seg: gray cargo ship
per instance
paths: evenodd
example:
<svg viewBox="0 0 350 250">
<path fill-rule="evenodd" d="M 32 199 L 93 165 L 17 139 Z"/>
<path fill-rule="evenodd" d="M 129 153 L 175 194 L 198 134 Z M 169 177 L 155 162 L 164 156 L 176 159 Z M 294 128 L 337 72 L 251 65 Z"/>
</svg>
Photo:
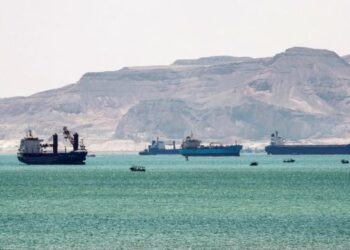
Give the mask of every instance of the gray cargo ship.
<svg viewBox="0 0 350 250">
<path fill-rule="evenodd" d="M 139 155 L 162 155 L 175 154 L 179 154 L 179 149 L 176 148 L 176 145 L 174 140 L 172 143 L 172 149 L 166 148 L 165 143 L 164 141 L 161 141 L 157 138 L 156 140 L 152 140 L 151 145 L 148 145 L 148 148 L 144 150 L 139 152 Z"/>
<path fill-rule="evenodd" d="M 290 145 L 286 144 L 286 140 L 278 135 L 278 131 L 271 134 L 271 140 L 270 145 L 265 147 L 265 151 L 270 155 L 325 155 L 350 154 L 350 144 L 346 144 L 316 145 L 301 145 L 303 144 L 295 145 Z"/>
</svg>

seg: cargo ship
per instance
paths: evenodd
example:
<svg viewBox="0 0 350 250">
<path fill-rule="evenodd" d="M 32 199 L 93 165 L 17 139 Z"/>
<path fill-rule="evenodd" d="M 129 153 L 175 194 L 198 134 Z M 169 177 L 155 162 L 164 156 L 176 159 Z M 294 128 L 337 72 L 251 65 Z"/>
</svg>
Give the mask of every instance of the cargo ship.
<svg viewBox="0 0 350 250">
<path fill-rule="evenodd" d="M 179 149 L 176 149 L 176 145 L 174 140 L 172 143 L 172 147 L 171 149 L 167 149 L 164 141 L 161 141 L 157 138 L 156 140 L 152 140 L 151 145 L 148 145 L 148 148 L 140 152 L 139 151 L 139 155 L 158 155 L 179 154 Z"/>
<path fill-rule="evenodd" d="M 279 136 L 278 131 L 271 134 L 271 141 L 269 145 L 264 148 L 268 155 L 333 155 L 350 154 L 350 144 L 344 144 L 322 145 L 301 145 L 303 144 L 295 145 L 287 145 L 285 139 Z"/>
<path fill-rule="evenodd" d="M 71 134 L 67 127 L 63 127 L 63 133 L 64 139 L 69 141 L 72 145 L 72 150 L 67 152 L 66 146 L 63 152 L 58 152 L 58 136 L 56 133 L 51 136 L 52 143 L 44 143 L 43 140 L 33 136 L 32 131 L 28 131 L 26 137 L 21 140 L 19 149 L 17 155 L 18 160 L 22 162 L 27 164 L 44 165 L 49 165 L 74 164 L 85 164 L 87 152 L 84 145 L 82 141 L 79 146 L 79 137 L 78 133 Z"/>
<path fill-rule="evenodd" d="M 222 145 L 218 143 L 211 143 L 207 146 L 202 145 L 200 140 L 193 138 L 193 137 L 192 133 L 191 136 L 187 136 L 184 141 L 183 141 L 181 146 L 180 153 L 181 154 L 187 158 L 187 157 L 192 156 L 239 156 L 242 149 L 242 145 L 234 144 L 236 145 Z"/>
</svg>

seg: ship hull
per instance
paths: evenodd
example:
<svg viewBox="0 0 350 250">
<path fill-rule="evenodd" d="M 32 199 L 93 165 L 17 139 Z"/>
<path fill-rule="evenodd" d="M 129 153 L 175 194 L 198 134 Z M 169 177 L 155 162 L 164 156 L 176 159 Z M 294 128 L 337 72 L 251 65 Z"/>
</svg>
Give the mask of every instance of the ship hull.
<svg viewBox="0 0 350 250">
<path fill-rule="evenodd" d="M 343 155 L 350 154 L 350 145 L 284 145 L 274 146 L 270 145 L 265 147 L 265 151 L 270 155 Z"/>
<path fill-rule="evenodd" d="M 243 146 L 239 145 L 235 145 L 233 146 L 212 147 L 208 147 L 190 148 L 180 149 L 180 154 L 181 154 L 186 157 L 193 156 L 207 156 L 211 157 L 230 156 L 240 156 L 240 152 Z"/>
<path fill-rule="evenodd" d="M 57 154 L 51 153 L 18 153 L 17 156 L 18 160 L 26 164 L 33 165 L 80 165 L 85 164 L 86 157 L 87 153 L 86 151 L 72 151 L 74 152 L 62 153 L 55 153 Z"/>
<path fill-rule="evenodd" d="M 150 149 L 152 150 L 147 150 L 139 152 L 139 155 L 169 155 L 180 154 L 179 149 Z"/>
</svg>

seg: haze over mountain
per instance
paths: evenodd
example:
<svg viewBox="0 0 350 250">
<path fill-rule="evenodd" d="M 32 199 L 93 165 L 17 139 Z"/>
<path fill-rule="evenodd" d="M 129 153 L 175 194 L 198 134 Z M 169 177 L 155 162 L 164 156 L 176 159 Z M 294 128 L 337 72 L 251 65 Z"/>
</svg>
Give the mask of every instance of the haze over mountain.
<svg viewBox="0 0 350 250">
<path fill-rule="evenodd" d="M 296 47 L 269 58 L 258 58 L 221 56 L 175 61 L 172 65 L 143 67 L 126 67 L 116 71 L 87 73 L 76 83 L 62 88 L 43 92 L 27 97 L 19 97 L 0 99 L 0 148 L 13 148 L 26 130 L 31 129 L 40 136 L 47 137 L 64 126 L 68 126 L 86 138 L 88 146 L 96 150 L 115 150 L 140 148 L 147 142 L 156 137 L 179 140 L 192 131 L 199 138 L 206 141 L 213 140 L 228 143 L 247 141 L 267 141 L 271 132 L 278 129 L 282 135 L 294 140 L 306 139 L 310 140 L 344 138 L 350 141 L 349 130 L 350 120 L 348 116 L 350 109 L 350 72 L 349 57 L 340 57 L 333 51 Z"/>
</svg>

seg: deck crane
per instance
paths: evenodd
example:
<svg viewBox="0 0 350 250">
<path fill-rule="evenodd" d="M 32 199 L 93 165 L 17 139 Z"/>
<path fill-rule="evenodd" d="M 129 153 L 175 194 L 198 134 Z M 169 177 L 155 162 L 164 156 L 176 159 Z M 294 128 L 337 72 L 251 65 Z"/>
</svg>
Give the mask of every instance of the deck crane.
<svg viewBox="0 0 350 250">
<path fill-rule="evenodd" d="M 73 134 L 73 137 L 70 132 L 65 125 L 63 128 L 63 134 L 65 139 L 70 141 L 71 145 L 72 143 L 73 149 L 74 151 L 78 150 L 79 144 L 79 135 L 76 133 Z"/>
</svg>

